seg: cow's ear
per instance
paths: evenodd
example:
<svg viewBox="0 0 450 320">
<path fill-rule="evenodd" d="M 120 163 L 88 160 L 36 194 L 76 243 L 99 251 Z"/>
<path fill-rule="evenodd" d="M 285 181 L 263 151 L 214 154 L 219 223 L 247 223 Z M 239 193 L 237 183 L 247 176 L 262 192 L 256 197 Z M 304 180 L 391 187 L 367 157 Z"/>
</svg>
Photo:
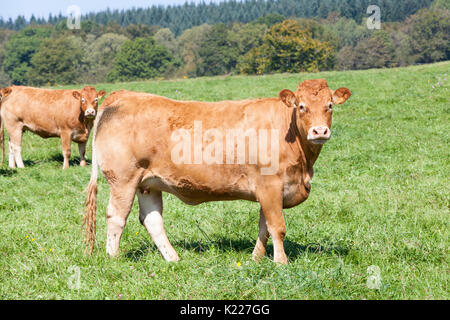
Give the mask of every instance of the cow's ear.
<svg viewBox="0 0 450 320">
<path fill-rule="evenodd" d="M 99 99 L 103 98 L 106 94 L 106 91 L 104 90 L 102 90 L 97 93 L 98 99 Z"/>
<path fill-rule="evenodd" d="M 333 102 L 336 104 L 342 104 L 346 102 L 350 97 L 352 94 L 349 89 L 345 88 L 342 87 L 333 92 Z"/>
<path fill-rule="evenodd" d="M 12 91 L 12 89 L 8 87 L 6 89 L 5 87 L 2 91 L 2 96 L 5 97 L 9 95 Z"/>
<path fill-rule="evenodd" d="M 295 108 L 298 104 L 297 98 L 293 92 L 287 89 L 283 89 L 279 94 L 279 98 L 289 107 Z"/>
<path fill-rule="evenodd" d="M 73 91 L 72 94 L 75 99 L 80 100 L 81 100 L 81 96 L 80 92 L 76 91 Z"/>
</svg>

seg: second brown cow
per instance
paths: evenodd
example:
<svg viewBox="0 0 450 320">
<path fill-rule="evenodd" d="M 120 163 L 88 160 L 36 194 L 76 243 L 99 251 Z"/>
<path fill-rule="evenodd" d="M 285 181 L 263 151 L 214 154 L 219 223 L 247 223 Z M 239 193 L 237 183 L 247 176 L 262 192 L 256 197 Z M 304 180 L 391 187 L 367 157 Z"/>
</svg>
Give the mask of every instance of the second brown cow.
<svg viewBox="0 0 450 320">
<path fill-rule="evenodd" d="M 75 90 L 58 90 L 44 89 L 20 86 L 13 86 L 11 94 L 1 107 L 1 116 L 9 136 L 9 167 L 13 168 L 16 166 L 23 169 L 24 165 L 21 155 L 22 136 L 24 131 L 30 131 L 44 138 L 61 137 L 62 149 L 64 158 L 63 169 L 68 168 L 71 151 L 71 141 L 76 142 L 79 147 L 81 167 L 86 165 L 85 154 L 86 144 L 97 112 L 98 101 L 107 93 L 103 90 L 97 92 L 94 87 L 88 86 L 79 91 Z"/>
</svg>

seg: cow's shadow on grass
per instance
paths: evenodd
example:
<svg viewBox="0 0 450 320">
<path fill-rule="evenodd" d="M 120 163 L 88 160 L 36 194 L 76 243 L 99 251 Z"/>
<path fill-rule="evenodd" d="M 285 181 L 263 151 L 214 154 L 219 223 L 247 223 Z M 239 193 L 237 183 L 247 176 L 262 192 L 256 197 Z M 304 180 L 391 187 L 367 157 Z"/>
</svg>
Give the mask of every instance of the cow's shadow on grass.
<svg viewBox="0 0 450 320">
<path fill-rule="evenodd" d="M 28 168 L 36 166 L 43 163 L 51 163 L 56 162 L 60 164 L 62 167 L 64 159 L 62 155 L 60 154 L 55 154 L 44 160 L 40 160 L 36 161 L 28 159 L 24 159 L 23 161 L 25 168 L 29 167 Z M 69 160 L 69 165 L 72 166 L 76 166 L 80 164 L 80 158 L 78 157 L 74 157 Z"/>
<path fill-rule="evenodd" d="M 17 169 L 5 168 L 7 169 L 1 168 L 0 169 L 0 176 L 6 177 L 10 177 L 17 173 Z"/>
<path fill-rule="evenodd" d="M 210 250 L 215 249 L 225 253 L 232 251 L 247 252 L 250 256 L 256 243 L 257 242 L 244 239 L 232 239 L 224 237 L 220 237 L 215 239 L 202 241 L 178 241 L 172 243 L 176 251 L 186 250 L 201 254 Z M 345 245 L 336 244 L 322 245 L 318 243 L 301 244 L 285 239 L 284 244 L 286 254 L 290 260 L 294 260 L 306 253 L 319 254 L 346 256 L 352 248 Z M 157 247 L 150 241 L 137 248 L 138 249 L 128 251 L 125 255 L 128 260 L 134 261 L 138 261 L 150 251 L 158 251 Z M 273 244 L 268 244 L 267 249 L 267 254 L 269 258 L 273 259 Z"/>
<path fill-rule="evenodd" d="M 60 164 L 62 167 L 64 160 L 64 156 L 60 153 L 55 153 L 48 158 L 43 160 L 38 161 L 28 160 L 30 159 L 23 160 L 25 167 L 32 167 L 37 165 L 40 163 L 52 163 L 54 162 Z M 81 158 L 78 156 L 72 156 L 69 160 L 69 166 L 79 166 L 80 164 Z M 86 160 L 87 164 L 90 165 L 92 161 Z"/>
<path fill-rule="evenodd" d="M 37 163 L 38 165 L 38 162 L 31 160 L 23 160 L 24 166 L 27 167 L 32 167 L 36 165 Z"/>
<path fill-rule="evenodd" d="M 62 167 L 64 160 L 63 154 L 59 153 L 58 154 L 54 154 L 50 157 L 50 161 L 55 162 L 57 162 L 61 164 Z M 72 156 L 69 160 L 69 166 L 79 166 L 81 161 L 81 158 L 78 156 Z M 90 161 L 86 159 L 87 164 L 90 165 L 91 163 Z"/>
</svg>

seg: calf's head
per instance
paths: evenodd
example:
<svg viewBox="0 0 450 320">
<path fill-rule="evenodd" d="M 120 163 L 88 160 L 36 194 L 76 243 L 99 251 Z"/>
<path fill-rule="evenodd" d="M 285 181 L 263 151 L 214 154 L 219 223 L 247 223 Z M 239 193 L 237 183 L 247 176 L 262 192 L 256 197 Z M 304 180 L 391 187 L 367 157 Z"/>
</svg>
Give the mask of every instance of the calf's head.
<svg viewBox="0 0 450 320">
<path fill-rule="evenodd" d="M 295 93 L 287 89 L 280 92 L 279 97 L 288 107 L 296 108 L 296 124 L 302 138 L 311 143 L 317 145 L 322 145 L 330 139 L 331 135 L 331 130 L 333 105 L 338 104 L 343 104 L 351 95 L 350 89 L 344 88 L 340 88 L 335 91 L 329 89 L 326 80 L 322 79 L 315 80 L 307 80 L 299 84 L 298 90 Z"/>
<path fill-rule="evenodd" d="M 95 88 L 90 86 L 85 86 L 82 90 L 78 91 L 73 91 L 73 97 L 80 101 L 80 106 L 81 112 L 86 118 L 91 119 L 96 117 L 98 106 L 98 101 L 107 93 L 103 90 L 97 92 Z"/>
<path fill-rule="evenodd" d="M 12 91 L 12 89 L 10 88 L 5 88 L 1 89 L 0 87 L 0 103 L 1 105 L 2 100 L 9 95 Z"/>
</svg>

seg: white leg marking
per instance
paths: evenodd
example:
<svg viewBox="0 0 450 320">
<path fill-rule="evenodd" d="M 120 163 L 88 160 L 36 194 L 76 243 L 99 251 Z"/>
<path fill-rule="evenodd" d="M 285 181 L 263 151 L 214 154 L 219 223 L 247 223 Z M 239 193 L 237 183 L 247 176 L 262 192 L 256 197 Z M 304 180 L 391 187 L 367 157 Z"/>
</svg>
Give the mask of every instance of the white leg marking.
<svg viewBox="0 0 450 320">
<path fill-rule="evenodd" d="M 9 144 L 9 167 L 11 168 L 15 168 L 15 164 L 17 164 L 17 167 L 20 168 L 24 168 L 24 164 L 21 157 L 21 147 L 16 145 L 10 141 Z"/>
<path fill-rule="evenodd" d="M 154 242 L 166 261 L 178 261 L 179 259 L 178 255 L 171 245 L 164 230 L 162 215 L 162 197 L 161 192 L 153 191 L 148 194 L 144 194 L 137 192 L 140 210 L 140 220 L 151 236 Z"/>
<path fill-rule="evenodd" d="M 14 150 L 14 144 L 11 142 L 9 142 L 9 167 L 11 168 L 15 168 Z"/>
<path fill-rule="evenodd" d="M 24 164 L 21 155 L 21 147 L 19 146 L 15 146 L 14 144 L 14 155 L 16 163 L 18 168 L 24 168 Z"/>
<path fill-rule="evenodd" d="M 116 258 L 119 254 L 119 246 L 122 233 L 126 223 L 124 219 L 116 215 L 115 214 L 115 210 L 112 205 L 108 205 L 107 224 L 107 237 L 106 250 L 109 255 Z"/>
</svg>

